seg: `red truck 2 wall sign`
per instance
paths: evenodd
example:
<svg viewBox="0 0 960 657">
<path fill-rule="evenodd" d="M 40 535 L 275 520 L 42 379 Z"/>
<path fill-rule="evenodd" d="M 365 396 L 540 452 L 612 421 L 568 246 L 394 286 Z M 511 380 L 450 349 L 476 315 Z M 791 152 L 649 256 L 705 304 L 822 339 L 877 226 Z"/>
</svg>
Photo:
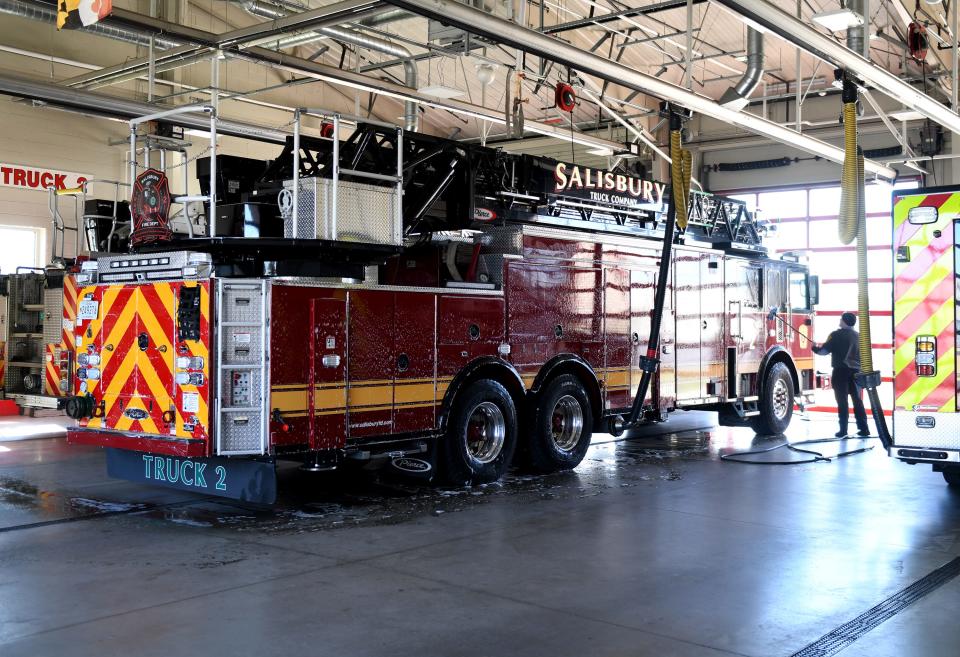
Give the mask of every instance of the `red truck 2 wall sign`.
<svg viewBox="0 0 960 657">
<path fill-rule="evenodd" d="M 0 163 L 0 186 L 44 191 L 51 187 L 58 189 L 65 189 L 77 187 L 90 178 L 89 175 L 72 172 L 32 167 L 14 164 Z"/>
</svg>

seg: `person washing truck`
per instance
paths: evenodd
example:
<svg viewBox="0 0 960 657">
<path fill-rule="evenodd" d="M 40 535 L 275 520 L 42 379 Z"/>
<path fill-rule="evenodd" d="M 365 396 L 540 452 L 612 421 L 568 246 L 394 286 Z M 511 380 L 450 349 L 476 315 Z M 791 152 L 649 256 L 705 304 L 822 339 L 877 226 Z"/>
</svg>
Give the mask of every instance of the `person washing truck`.
<svg viewBox="0 0 960 657">
<path fill-rule="evenodd" d="M 864 406 L 861 397 L 861 392 L 855 381 L 854 376 L 860 369 L 860 360 L 858 344 L 860 334 L 854 329 L 857 319 L 855 313 L 845 312 L 841 315 L 839 328 L 831 333 L 822 345 L 813 347 L 813 352 L 819 355 L 830 355 L 832 367 L 832 382 L 838 409 L 839 431 L 834 435 L 839 438 L 848 436 L 848 398 L 852 399 L 856 424 L 858 429 L 857 435 L 865 437 L 870 435 Z"/>
</svg>

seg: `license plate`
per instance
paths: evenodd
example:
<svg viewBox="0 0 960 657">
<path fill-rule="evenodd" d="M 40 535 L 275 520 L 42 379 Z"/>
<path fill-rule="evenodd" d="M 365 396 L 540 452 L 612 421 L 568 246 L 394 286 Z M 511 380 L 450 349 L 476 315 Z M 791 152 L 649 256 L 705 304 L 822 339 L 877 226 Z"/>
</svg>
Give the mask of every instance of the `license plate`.
<svg viewBox="0 0 960 657">
<path fill-rule="evenodd" d="M 79 303 L 76 318 L 78 320 L 93 320 L 97 319 L 99 308 L 99 302 L 91 300 L 84 300 Z"/>
<path fill-rule="evenodd" d="M 107 447 L 107 470 L 109 476 L 136 482 L 259 503 L 272 504 L 276 498 L 276 476 L 273 462 L 248 459 L 206 458 L 190 458 L 152 454 Z"/>
</svg>

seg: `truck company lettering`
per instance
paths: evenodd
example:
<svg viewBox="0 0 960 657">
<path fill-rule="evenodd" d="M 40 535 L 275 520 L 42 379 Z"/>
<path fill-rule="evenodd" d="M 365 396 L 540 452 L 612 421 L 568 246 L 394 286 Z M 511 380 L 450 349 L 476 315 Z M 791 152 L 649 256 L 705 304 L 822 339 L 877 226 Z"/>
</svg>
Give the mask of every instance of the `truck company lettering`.
<svg viewBox="0 0 960 657">
<path fill-rule="evenodd" d="M 591 200 L 617 204 L 633 204 L 638 200 L 642 202 L 662 204 L 666 184 L 641 179 L 626 175 L 563 163 L 557 163 L 554 173 L 555 191 L 560 192 L 572 190 L 602 190 L 606 192 L 617 192 L 613 195 L 594 192 L 590 194 Z"/>
<path fill-rule="evenodd" d="M 0 164 L 0 186 L 22 188 L 43 191 L 51 187 L 58 189 L 66 189 L 80 186 L 85 181 L 90 179 L 89 175 L 72 172 L 45 169 L 12 164 Z"/>
</svg>

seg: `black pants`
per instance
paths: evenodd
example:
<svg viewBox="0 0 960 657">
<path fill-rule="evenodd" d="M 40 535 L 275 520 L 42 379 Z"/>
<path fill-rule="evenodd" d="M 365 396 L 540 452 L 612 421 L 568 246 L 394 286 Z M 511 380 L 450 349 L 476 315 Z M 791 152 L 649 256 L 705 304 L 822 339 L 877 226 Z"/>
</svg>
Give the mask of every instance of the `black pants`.
<svg viewBox="0 0 960 657">
<path fill-rule="evenodd" d="M 856 423 L 859 431 L 868 431 L 866 412 L 861 397 L 861 391 L 854 380 L 855 370 L 844 368 L 834 368 L 832 375 L 832 383 L 838 407 L 839 430 L 846 433 L 848 426 L 848 397 L 852 399 Z"/>
</svg>

